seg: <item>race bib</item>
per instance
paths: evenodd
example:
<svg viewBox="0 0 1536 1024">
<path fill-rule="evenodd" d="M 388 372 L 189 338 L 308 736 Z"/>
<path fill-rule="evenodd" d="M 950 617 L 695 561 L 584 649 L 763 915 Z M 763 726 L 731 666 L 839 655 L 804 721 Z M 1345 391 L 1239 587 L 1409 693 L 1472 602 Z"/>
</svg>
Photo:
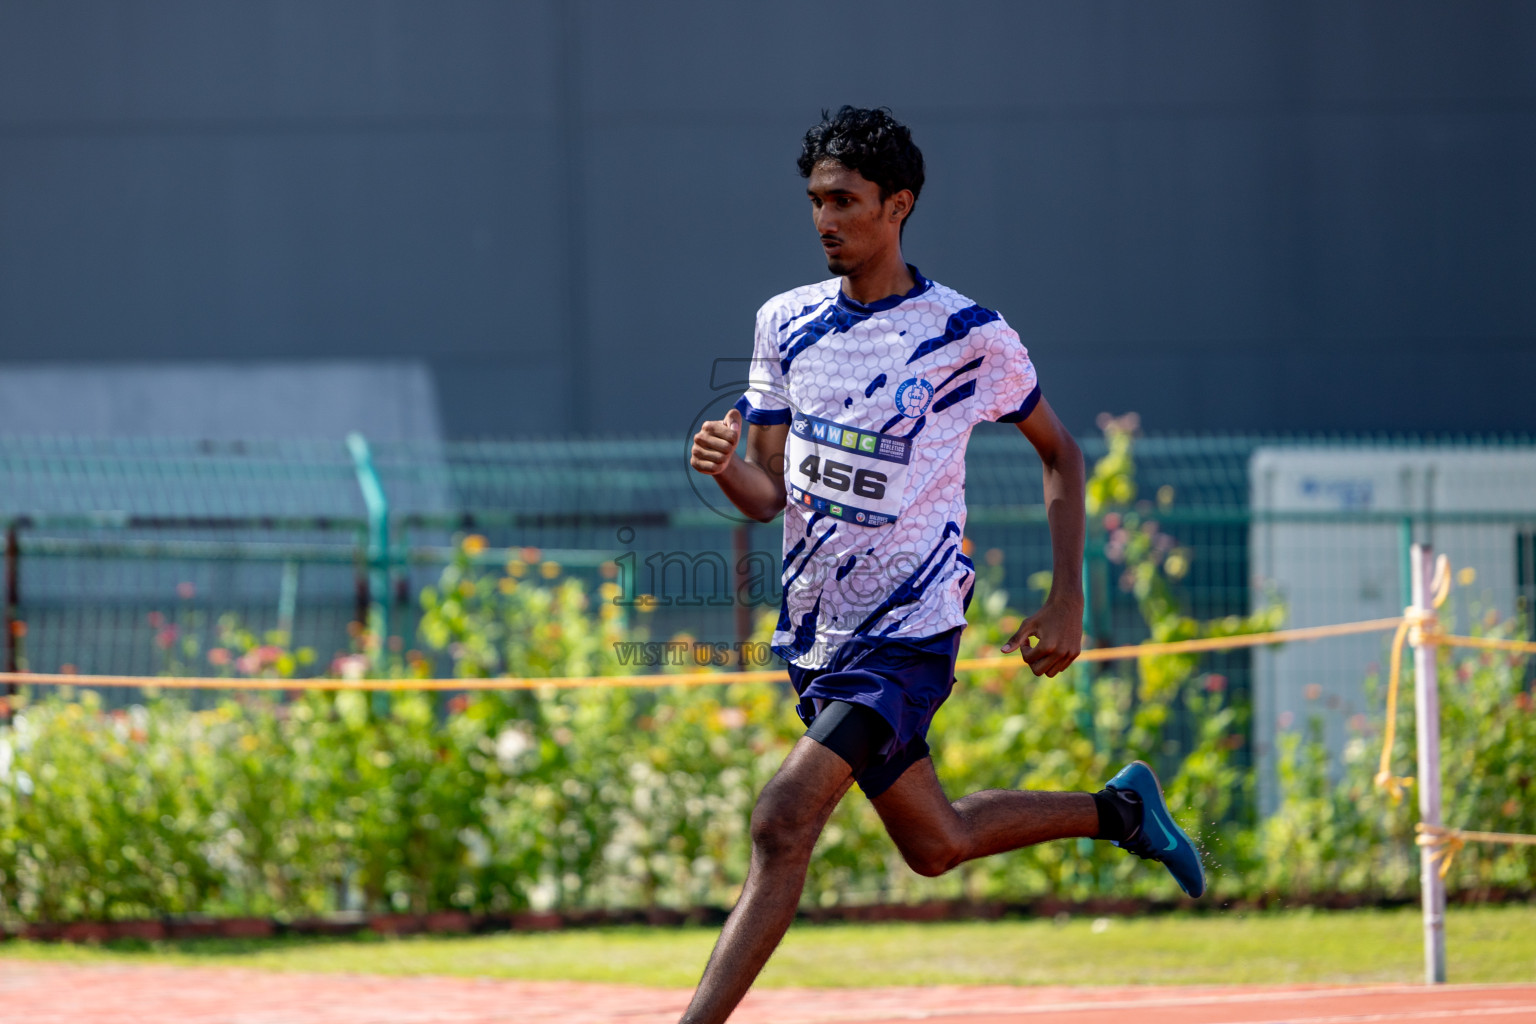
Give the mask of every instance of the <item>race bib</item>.
<svg viewBox="0 0 1536 1024">
<path fill-rule="evenodd" d="M 789 500 L 829 516 L 866 526 L 883 526 L 895 522 L 901 509 L 913 442 L 904 438 L 851 427 L 803 414 L 794 415 L 787 447 L 787 487 Z"/>
</svg>

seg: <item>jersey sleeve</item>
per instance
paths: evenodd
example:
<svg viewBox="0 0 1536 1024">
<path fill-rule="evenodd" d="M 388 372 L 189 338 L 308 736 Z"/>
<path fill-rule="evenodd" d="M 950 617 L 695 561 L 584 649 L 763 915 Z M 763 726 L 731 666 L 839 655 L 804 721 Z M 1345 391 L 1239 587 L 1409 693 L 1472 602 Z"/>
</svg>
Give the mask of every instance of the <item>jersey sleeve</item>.
<svg viewBox="0 0 1536 1024">
<path fill-rule="evenodd" d="M 747 422 L 759 425 L 787 424 L 791 422 L 792 414 L 787 387 L 784 382 L 780 359 L 774 333 L 768 326 L 768 311 L 766 306 L 757 315 L 753 350 L 746 391 L 735 405 Z"/>
<path fill-rule="evenodd" d="M 1041 396 L 1036 370 L 1025 347 L 1016 332 L 1004 322 L 996 321 L 983 335 L 983 361 L 978 379 L 978 416 L 980 420 L 1015 423 L 1023 421 L 1034 410 Z"/>
</svg>

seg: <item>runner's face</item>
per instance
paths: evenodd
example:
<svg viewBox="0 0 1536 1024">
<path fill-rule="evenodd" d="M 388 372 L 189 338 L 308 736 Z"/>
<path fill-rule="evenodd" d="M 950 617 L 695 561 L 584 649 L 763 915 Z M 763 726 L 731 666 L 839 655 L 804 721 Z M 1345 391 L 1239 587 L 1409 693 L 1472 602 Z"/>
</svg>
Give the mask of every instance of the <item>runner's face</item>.
<svg viewBox="0 0 1536 1024">
<path fill-rule="evenodd" d="M 910 194 L 903 190 L 881 202 L 879 186 L 834 160 L 827 159 L 816 164 L 808 180 L 807 192 L 812 206 L 814 222 L 831 272 L 840 275 L 856 274 L 860 268 L 878 262 L 891 247 L 899 249 L 901 216 L 907 210 L 903 199 Z"/>
</svg>

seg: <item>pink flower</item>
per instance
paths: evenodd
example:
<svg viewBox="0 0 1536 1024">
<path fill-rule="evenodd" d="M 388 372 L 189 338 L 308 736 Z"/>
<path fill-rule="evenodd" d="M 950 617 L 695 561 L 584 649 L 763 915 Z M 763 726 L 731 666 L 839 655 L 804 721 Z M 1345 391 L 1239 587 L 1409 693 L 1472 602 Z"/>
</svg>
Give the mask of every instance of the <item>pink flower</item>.
<svg viewBox="0 0 1536 1024">
<path fill-rule="evenodd" d="M 179 635 L 178 627 L 174 624 L 169 624 L 160 629 L 156 637 L 156 644 L 162 649 L 169 649 L 174 645 Z"/>
<path fill-rule="evenodd" d="M 1121 524 L 1121 517 L 1119 513 L 1109 513 L 1104 516 L 1103 523 L 1105 528 L 1112 531 L 1120 528 Z"/>
<path fill-rule="evenodd" d="M 368 660 L 366 656 L 361 654 L 350 654 L 337 657 L 333 662 L 331 668 L 334 675 L 344 679 L 356 681 L 366 677 L 368 665 Z"/>
<path fill-rule="evenodd" d="M 209 650 L 207 657 L 210 664 L 215 666 L 222 667 L 228 665 L 231 659 L 230 653 L 226 648 L 220 647 L 214 647 Z"/>
<path fill-rule="evenodd" d="M 1283 730 L 1291 728 L 1294 722 L 1294 714 L 1289 711 L 1284 711 L 1278 717 L 1278 727 Z"/>
<path fill-rule="evenodd" d="M 1320 684 L 1313 683 L 1307 685 L 1304 689 L 1304 695 L 1307 700 L 1316 700 L 1322 695 L 1322 688 Z"/>
<path fill-rule="evenodd" d="M 186 581 L 178 584 L 176 590 L 179 598 L 183 600 L 191 600 L 196 595 L 196 588 L 192 582 Z"/>
<path fill-rule="evenodd" d="M 1205 687 L 1206 691 L 1212 693 L 1219 693 L 1225 691 L 1227 684 L 1227 680 L 1225 676 L 1218 674 L 1211 674 L 1206 677 Z"/>
<path fill-rule="evenodd" d="M 164 615 L 156 610 L 147 616 L 147 621 L 149 626 L 154 629 L 159 629 L 163 627 L 165 623 Z"/>
</svg>

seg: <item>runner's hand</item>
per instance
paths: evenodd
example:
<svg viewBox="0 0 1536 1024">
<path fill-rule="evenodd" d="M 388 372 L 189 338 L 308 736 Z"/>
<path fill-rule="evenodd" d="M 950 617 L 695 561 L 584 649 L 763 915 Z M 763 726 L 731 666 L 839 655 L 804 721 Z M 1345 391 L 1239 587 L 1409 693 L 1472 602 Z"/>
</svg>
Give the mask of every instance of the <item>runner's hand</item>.
<svg viewBox="0 0 1536 1024">
<path fill-rule="evenodd" d="M 690 463 L 695 470 L 708 475 L 718 475 L 726 470 L 735 458 L 737 444 L 741 434 L 742 418 L 739 409 L 731 408 L 723 420 L 704 422 L 693 440 Z"/>
<path fill-rule="evenodd" d="M 1004 653 L 1021 650 L 1023 660 L 1036 676 L 1054 676 L 1068 667 L 1080 655 L 1082 640 L 1082 598 L 1072 600 L 1050 597 L 1036 614 L 1025 619 L 1018 629 L 1002 647 Z M 1030 637 L 1038 637 L 1038 643 L 1032 648 L 1027 644 Z"/>
</svg>

